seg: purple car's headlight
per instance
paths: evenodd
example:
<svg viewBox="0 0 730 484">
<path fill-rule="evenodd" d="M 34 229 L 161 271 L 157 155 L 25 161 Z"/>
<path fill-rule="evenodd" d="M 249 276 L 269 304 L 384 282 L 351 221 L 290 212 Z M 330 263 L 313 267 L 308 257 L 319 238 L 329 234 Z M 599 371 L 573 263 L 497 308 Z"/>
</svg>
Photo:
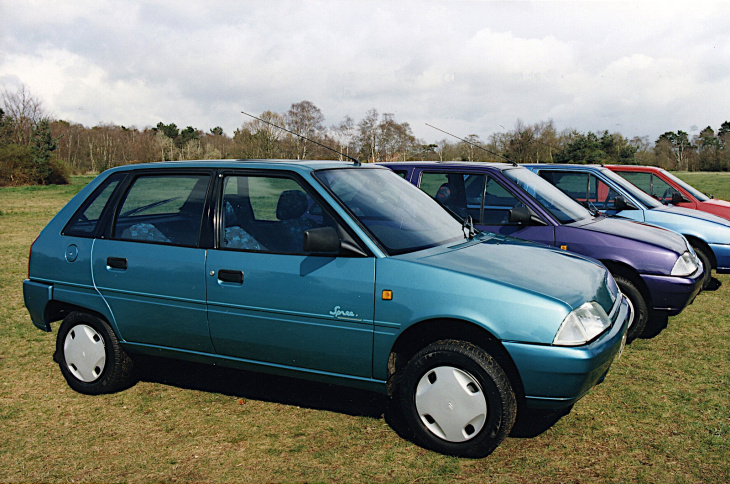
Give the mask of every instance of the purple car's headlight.
<svg viewBox="0 0 730 484">
<path fill-rule="evenodd" d="M 696 272 L 702 263 L 692 254 L 688 251 L 686 251 L 678 258 L 673 267 L 671 273 L 672 276 L 688 276 Z"/>
</svg>

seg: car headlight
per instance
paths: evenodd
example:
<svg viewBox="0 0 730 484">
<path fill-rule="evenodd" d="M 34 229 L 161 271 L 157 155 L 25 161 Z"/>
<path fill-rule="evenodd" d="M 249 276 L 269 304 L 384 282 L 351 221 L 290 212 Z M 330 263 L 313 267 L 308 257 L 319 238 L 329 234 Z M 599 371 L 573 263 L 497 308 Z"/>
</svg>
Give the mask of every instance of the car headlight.
<svg viewBox="0 0 730 484">
<path fill-rule="evenodd" d="M 688 276 L 694 273 L 698 270 L 700 263 L 689 251 L 686 251 L 678 258 L 673 267 L 671 273 L 672 276 Z"/>
<path fill-rule="evenodd" d="M 584 344 L 590 341 L 607 329 L 610 325 L 610 321 L 608 316 L 604 310 L 597 302 L 591 301 L 584 304 L 570 312 L 563 321 L 553 341 L 553 345 L 568 346 L 576 346 Z"/>
</svg>

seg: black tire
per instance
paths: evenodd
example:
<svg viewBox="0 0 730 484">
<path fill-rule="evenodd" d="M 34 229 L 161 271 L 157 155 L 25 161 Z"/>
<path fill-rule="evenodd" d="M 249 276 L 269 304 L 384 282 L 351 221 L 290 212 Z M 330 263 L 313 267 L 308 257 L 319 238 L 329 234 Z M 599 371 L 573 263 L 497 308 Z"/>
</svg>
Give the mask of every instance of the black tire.
<svg viewBox="0 0 730 484">
<path fill-rule="evenodd" d="M 703 277 L 702 288 L 704 290 L 708 289 L 711 283 L 712 275 L 712 268 L 709 256 L 708 256 L 704 250 L 700 248 L 693 245 L 693 249 L 698 257 L 702 263 L 704 271 Z"/>
<path fill-rule="evenodd" d="M 627 344 L 642 335 L 646 327 L 649 316 L 649 308 L 641 292 L 636 288 L 635 284 L 625 277 L 616 275 L 614 278 L 621 292 L 627 297 L 634 314 L 633 319 L 630 323 L 627 333 Z"/>
<path fill-rule="evenodd" d="M 423 447 L 443 454 L 463 457 L 478 458 L 487 456 L 507 437 L 514 423 L 517 409 L 515 396 L 507 376 L 501 367 L 486 351 L 468 342 L 453 340 L 445 340 L 431 344 L 417 353 L 404 368 L 397 391 L 396 398 L 406 425 L 414 442 Z"/>
<path fill-rule="evenodd" d="M 56 360 L 64 377 L 71 388 L 78 392 L 92 395 L 117 392 L 129 387 L 135 382 L 133 362 L 121 347 L 115 334 L 109 325 L 102 319 L 93 315 L 81 312 L 74 312 L 65 317 L 58 331 L 56 346 Z"/>
</svg>

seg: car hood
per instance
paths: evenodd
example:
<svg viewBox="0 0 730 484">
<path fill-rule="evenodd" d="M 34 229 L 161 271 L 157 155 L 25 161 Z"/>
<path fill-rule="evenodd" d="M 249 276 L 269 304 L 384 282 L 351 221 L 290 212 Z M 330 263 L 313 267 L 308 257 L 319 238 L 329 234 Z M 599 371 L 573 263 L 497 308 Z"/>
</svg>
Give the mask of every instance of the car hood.
<svg viewBox="0 0 730 484">
<path fill-rule="evenodd" d="M 725 218 L 730 218 L 730 202 L 725 200 L 715 199 L 711 199 L 706 201 L 698 203 L 698 206 L 702 207 L 702 209 Z"/>
<path fill-rule="evenodd" d="M 617 295 L 618 289 L 604 266 L 595 260 L 549 247 L 495 234 L 479 235 L 479 240 L 431 249 L 416 254 L 419 263 L 515 287 L 561 301 L 573 309 L 589 301 L 596 301 L 609 313 Z"/>
<path fill-rule="evenodd" d="M 593 221 L 581 226 L 581 229 L 618 236 L 637 241 L 668 249 L 680 255 L 688 249 L 684 238 L 673 231 L 659 227 L 638 222 L 622 219 L 603 217 L 595 217 Z"/>
<path fill-rule="evenodd" d="M 700 220 L 717 223 L 730 228 L 730 220 L 703 211 L 681 207 L 675 206 L 668 206 L 664 207 L 659 207 L 651 209 L 652 211 L 678 214 Z"/>
</svg>

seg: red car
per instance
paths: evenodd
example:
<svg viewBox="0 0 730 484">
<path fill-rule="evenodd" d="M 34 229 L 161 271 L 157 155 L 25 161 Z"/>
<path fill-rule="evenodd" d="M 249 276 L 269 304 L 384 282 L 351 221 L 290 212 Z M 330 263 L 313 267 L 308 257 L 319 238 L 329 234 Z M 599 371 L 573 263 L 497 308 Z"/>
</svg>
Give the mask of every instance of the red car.
<svg viewBox="0 0 730 484">
<path fill-rule="evenodd" d="M 606 165 L 606 167 L 615 172 L 645 192 L 651 195 L 664 204 L 669 204 L 704 211 L 730 220 L 730 202 L 711 198 L 665 170 L 657 167 L 649 166 L 621 165 Z"/>
</svg>

